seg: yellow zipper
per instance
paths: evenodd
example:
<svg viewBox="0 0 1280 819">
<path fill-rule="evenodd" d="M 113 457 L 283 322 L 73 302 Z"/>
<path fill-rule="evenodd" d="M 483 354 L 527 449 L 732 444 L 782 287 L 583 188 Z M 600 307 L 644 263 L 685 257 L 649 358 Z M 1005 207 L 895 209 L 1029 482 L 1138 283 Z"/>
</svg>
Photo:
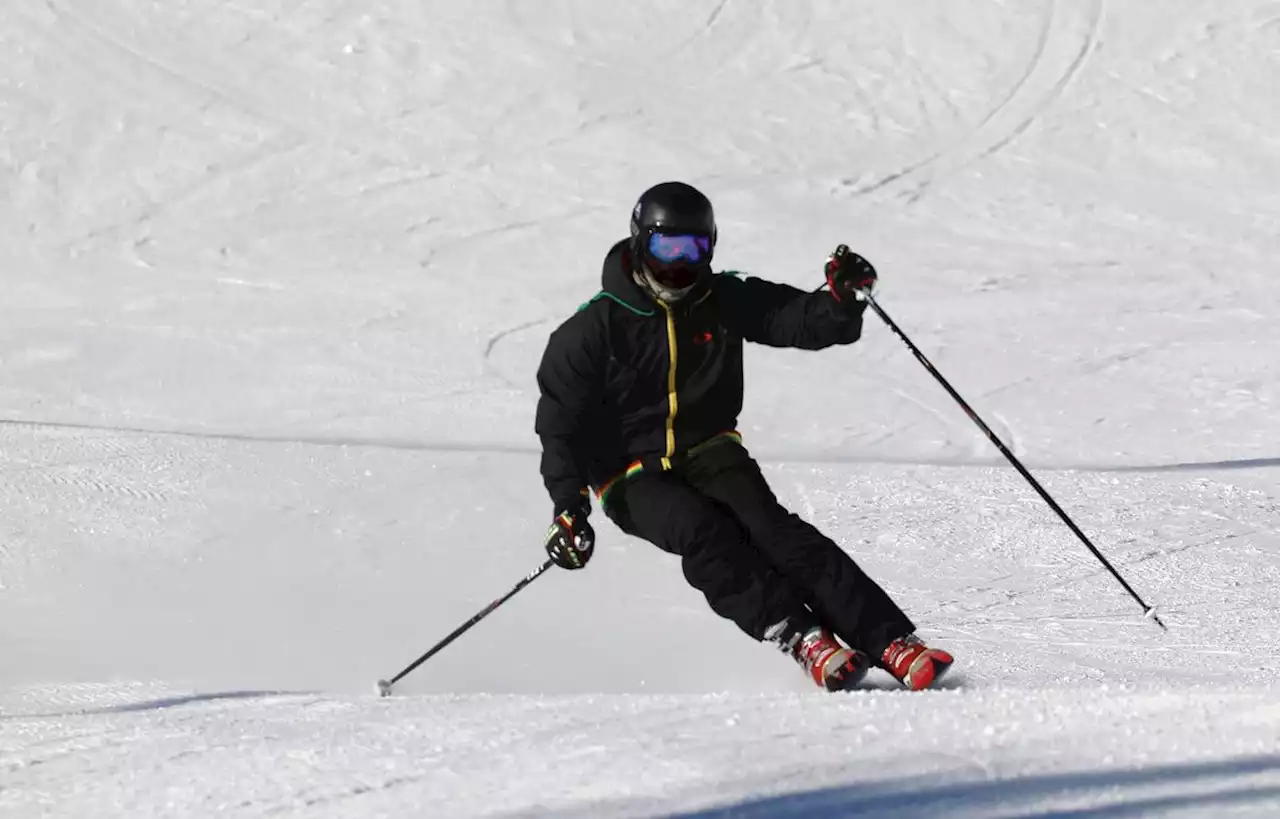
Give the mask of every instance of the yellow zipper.
<svg viewBox="0 0 1280 819">
<path fill-rule="evenodd" d="M 677 351 L 677 337 L 674 316 L 670 307 L 664 303 L 659 302 L 666 313 L 667 323 L 667 332 L 670 354 L 670 361 L 668 379 L 669 412 L 666 425 L 666 439 L 667 443 L 666 456 L 662 460 L 662 466 L 664 470 L 671 470 L 670 458 L 675 454 L 676 449 L 675 430 L 674 426 L 679 406 L 676 385 Z"/>
</svg>

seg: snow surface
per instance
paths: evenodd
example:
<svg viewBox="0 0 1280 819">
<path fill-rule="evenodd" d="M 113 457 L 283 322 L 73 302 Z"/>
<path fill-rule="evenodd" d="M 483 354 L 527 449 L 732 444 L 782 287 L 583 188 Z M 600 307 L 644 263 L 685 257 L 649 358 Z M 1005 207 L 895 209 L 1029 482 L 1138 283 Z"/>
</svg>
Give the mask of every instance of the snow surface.
<svg viewBox="0 0 1280 819">
<path fill-rule="evenodd" d="M 658 816 L 1269 817 L 1280 815 L 1280 507 L 1276 369 L 1280 305 L 1280 5 L 1272 0 L 918 0 L 914 2 L 557 2 L 14 0 L 0 13 L 0 817 Z M 644 186 L 683 177 L 710 193 L 721 217 L 720 263 L 811 288 L 833 245 L 845 240 L 881 268 L 883 304 L 1171 625 L 1160 633 L 875 318 L 857 347 L 817 354 L 751 349 L 743 433 L 786 503 L 836 537 L 959 662 L 945 690 L 909 695 L 878 673 L 864 691 L 833 697 L 812 690 L 791 663 L 711 614 L 669 557 L 598 520 L 601 552 L 585 573 L 551 572 L 380 700 L 372 689 L 537 565 L 549 507 L 537 473 L 533 371 L 548 331 L 597 288 L 599 261 Z"/>
</svg>

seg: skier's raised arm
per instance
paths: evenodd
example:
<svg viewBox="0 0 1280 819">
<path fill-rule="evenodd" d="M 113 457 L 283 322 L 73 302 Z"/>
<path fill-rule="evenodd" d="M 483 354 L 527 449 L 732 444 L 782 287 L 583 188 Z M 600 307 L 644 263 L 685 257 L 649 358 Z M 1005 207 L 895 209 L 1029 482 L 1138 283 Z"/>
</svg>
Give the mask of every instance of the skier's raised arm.
<svg viewBox="0 0 1280 819">
<path fill-rule="evenodd" d="M 826 260 L 825 271 L 829 286 L 829 290 L 812 292 L 756 278 L 735 279 L 726 277 L 716 292 L 726 303 L 726 317 L 736 322 L 738 330 L 745 340 L 772 346 L 816 350 L 839 344 L 851 344 L 860 337 L 865 303 L 855 298 L 858 290 L 871 287 L 878 276 L 870 263 L 842 246 Z"/>
</svg>

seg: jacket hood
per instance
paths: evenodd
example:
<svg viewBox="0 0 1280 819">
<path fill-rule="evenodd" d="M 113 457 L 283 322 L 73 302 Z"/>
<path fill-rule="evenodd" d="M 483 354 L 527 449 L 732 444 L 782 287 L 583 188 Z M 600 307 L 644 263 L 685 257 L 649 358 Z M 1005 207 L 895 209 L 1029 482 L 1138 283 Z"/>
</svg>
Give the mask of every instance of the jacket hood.
<svg viewBox="0 0 1280 819">
<path fill-rule="evenodd" d="M 617 242 L 606 255 L 602 266 L 601 285 L 604 292 L 634 307 L 648 310 L 655 306 L 654 300 L 634 280 L 632 276 L 633 267 L 630 256 L 629 241 L 624 239 Z"/>
</svg>

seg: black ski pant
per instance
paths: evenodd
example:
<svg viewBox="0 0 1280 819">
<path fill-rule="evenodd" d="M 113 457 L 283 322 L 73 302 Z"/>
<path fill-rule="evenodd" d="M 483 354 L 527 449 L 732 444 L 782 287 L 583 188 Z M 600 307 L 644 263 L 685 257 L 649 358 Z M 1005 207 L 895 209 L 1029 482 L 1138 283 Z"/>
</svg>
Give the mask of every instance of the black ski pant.
<svg viewBox="0 0 1280 819">
<path fill-rule="evenodd" d="M 833 541 L 779 504 L 757 465 L 741 445 L 729 441 L 711 447 L 669 472 L 643 472 L 614 489 L 606 512 L 622 530 L 681 557 L 686 580 L 705 595 L 712 609 L 760 641 L 768 628 L 788 618 L 817 619 L 850 645 L 878 660 L 890 641 L 915 630 L 911 621 L 870 577 Z"/>
</svg>

